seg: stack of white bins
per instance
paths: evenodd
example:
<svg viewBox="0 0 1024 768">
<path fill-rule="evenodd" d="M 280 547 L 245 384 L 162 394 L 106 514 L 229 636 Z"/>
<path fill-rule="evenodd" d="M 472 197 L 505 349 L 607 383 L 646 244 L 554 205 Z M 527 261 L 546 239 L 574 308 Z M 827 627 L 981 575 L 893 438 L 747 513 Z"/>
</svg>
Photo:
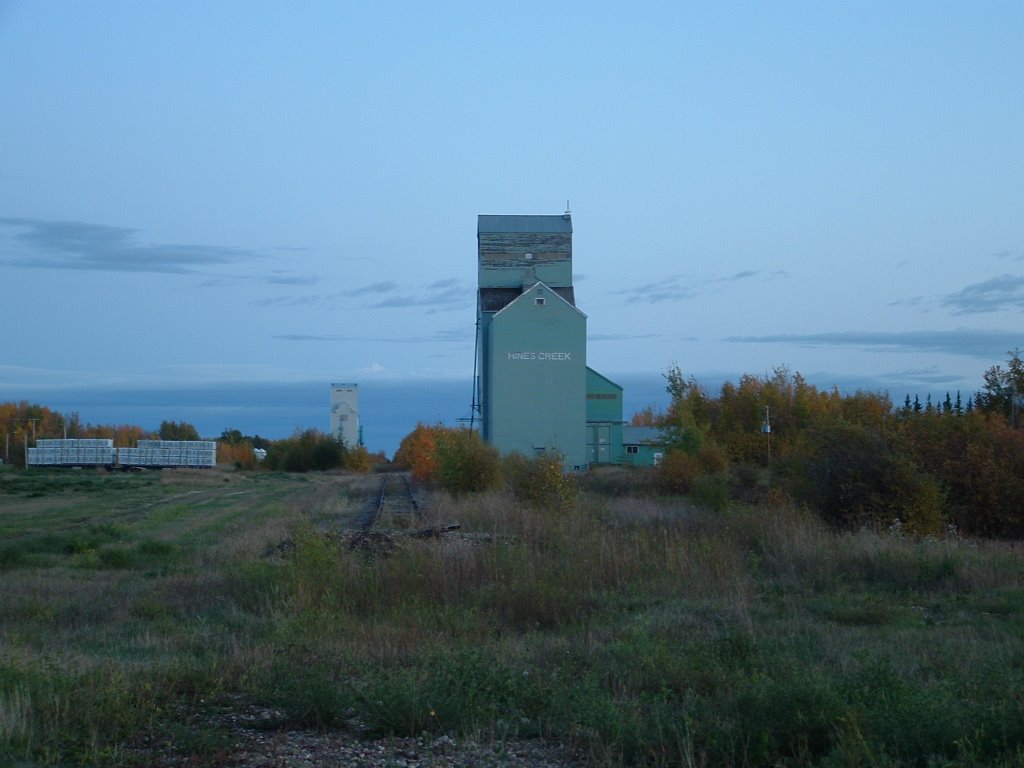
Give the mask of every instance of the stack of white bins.
<svg viewBox="0 0 1024 768">
<path fill-rule="evenodd" d="M 32 466 L 92 466 L 111 465 L 115 463 L 116 453 L 111 439 L 41 439 L 36 441 L 36 446 L 28 449 L 27 465 Z"/>
<path fill-rule="evenodd" d="M 162 467 L 214 467 L 216 463 L 216 441 L 185 441 L 139 440 L 136 448 L 121 448 L 117 450 L 119 463 L 123 466 Z"/>
</svg>

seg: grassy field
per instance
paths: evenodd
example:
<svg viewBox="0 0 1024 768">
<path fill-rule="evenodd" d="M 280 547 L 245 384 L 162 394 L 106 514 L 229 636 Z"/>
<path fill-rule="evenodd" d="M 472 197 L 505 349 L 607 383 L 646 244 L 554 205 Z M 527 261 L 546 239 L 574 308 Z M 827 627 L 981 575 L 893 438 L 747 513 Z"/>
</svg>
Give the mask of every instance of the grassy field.
<svg viewBox="0 0 1024 768">
<path fill-rule="evenodd" d="M 534 509 L 503 493 L 431 500 L 433 522 L 460 522 L 460 535 L 423 540 L 396 533 L 357 545 L 336 533 L 360 517 L 375 477 L 186 471 L 109 474 L 81 471 L 18 473 L 0 470 L 0 765 L 150 765 L 164 758 L 216 766 L 231 747 L 223 713 L 258 708 L 279 713 L 260 724 L 264 728 L 356 729 L 368 736 L 450 732 L 485 739 L 536 737 L 578 744 L 596 765 L 786 765 L 863 766 L 1022 765 L 1024 759 L 1024 560 L 1019 548 L 957 539 L 912 539 L 895 532 L 837 534 L 795 509 L 737 507 L 721 513 L 706 512 L 677 499 L 614 498 L 585 493 L 565 509 Z"/>
</svg>

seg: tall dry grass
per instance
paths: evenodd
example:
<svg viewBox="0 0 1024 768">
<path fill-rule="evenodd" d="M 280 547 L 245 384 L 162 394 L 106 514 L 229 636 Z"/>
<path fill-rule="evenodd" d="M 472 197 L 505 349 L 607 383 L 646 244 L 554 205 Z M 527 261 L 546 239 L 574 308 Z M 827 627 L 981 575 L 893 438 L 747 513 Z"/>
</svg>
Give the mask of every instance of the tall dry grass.
<svg viewBox="0 0 1024 768">
<path fill-rule="evenodd" d="M 215 766 L 222 732 L 209 708 L 254 703 L 283 711 L 280 727 L 339 728 L 352 716 L 377 733 L 455 732 L 499 739 L 515 735 L 575 741 L 603 765 L 678 765 L 1013 764 L 1024 748 L 1024 703 L 1012 692 L 1024 688 L 1024 573 L 1019 552 L 955 538 L 921 539 L 893 533 L 836 533 L 795 507 L 737 507 L 717 513 L 682 500 L 584 494 L 554 508 L 525 504 L 504 492 L 434 497 L 426 524 L 459 522 L 460 530 L 437 539 L 417 539 L 395 532 L 381 549 L 357 547 L 323 531 L 324 520 L 345 511 L 344 490 L 333 496 L 314 481 L 267 478 L 265 491 L 238 504 L 167 507 L 157 515 L 38 545 L 38 560 L 7 564 L 0 579 L 0 756 L 28 763 L 126 765 L 142 760 L 134 750 L 172 734 L 178 757 Z M 116 568 L 97 555 L 112 547 L 130 554 Z"/>
</svg>

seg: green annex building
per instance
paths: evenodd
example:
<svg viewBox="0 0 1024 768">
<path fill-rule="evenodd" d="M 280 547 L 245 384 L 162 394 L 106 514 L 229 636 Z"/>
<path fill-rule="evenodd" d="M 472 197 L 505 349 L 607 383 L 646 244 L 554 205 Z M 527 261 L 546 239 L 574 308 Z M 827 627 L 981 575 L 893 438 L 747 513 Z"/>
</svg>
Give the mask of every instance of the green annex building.
<svg viewBox="0 0 1024 768">
<path fill-rule="evenodd" d="M 592 464 L 622 462 L 623 388 L 586 366 L 586 315 L 577 308 L 572 281 L 572 216 L 567 212 L 562 215 L 482 215 L 478 216 L 477 404 L 482 423 L 482 437 L 503 453 L 517 452 L 529 457 L 551 452 L 562 454 L 567 470 L 581 470 Z"/>
</svg>

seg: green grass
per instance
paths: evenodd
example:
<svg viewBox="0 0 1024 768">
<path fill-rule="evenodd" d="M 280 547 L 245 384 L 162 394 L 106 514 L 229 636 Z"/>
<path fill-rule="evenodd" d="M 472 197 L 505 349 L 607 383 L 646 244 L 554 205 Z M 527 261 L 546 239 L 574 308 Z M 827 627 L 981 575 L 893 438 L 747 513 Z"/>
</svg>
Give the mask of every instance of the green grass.
<svg viewBox="0 0 1024 768">
<path fill-rule="evenodd" d="M 375 480 L 349 476 L 174 472 L 84 477 L 62 473 L 3 476 L 0 559 L 0 763 L 54 765 L 149 765 L 161 753 L 202 766 L 222 763 L 231 739 L 216 714 L 255 703 L 284 713 L 264 727 L 346 728 L 353 717 L 373 735 L 455 732 L 480 738 L 539 737 L 577 743 L 595 765 L 877 766 L 1020 765 L 1024 752 L 1024 563 L 1015 549 L 979 542 L 924 540 L 865 532 L 837 535 L 795 509 L 735 507 L 711 513 L 681 501 L 585 493 L 573 508 L 534 510 L 501 493 L 432 499 L 434 521 L 462 523 L 463 544 L 405 539 L 386 557 L 369 558 L 325 532 L 357 519 Z"/>
</svg>

